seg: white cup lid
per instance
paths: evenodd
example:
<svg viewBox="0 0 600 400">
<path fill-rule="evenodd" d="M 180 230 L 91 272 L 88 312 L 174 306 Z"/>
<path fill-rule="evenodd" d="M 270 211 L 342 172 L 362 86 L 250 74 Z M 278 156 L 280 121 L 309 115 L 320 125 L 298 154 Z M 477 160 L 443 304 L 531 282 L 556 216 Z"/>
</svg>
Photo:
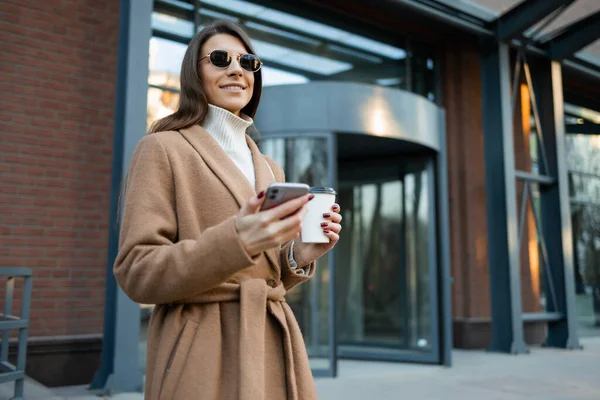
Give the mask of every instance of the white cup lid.
<svg viewBox="0 0 600 400">
<path fill-rule="evenodd" d="M 311 187 L 310 189 L 310 193 L 315 193 L 330 194 L 335 195 L 337 194 L 335 190 L 333 188 L 327 187 Z"/>
</svg>

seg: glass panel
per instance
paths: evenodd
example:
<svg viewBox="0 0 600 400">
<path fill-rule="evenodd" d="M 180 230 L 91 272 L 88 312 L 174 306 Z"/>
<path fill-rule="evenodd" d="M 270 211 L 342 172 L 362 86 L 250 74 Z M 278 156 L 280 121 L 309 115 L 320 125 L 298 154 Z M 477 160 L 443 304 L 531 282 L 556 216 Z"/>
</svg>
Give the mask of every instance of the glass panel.
<svg viewBox="0 0 600 400">
<path fill-rule="evenodd" d="M 179 93 L 150 87 L 148 91 L 147 128 L 149 128 L 152 123 L 157 120 L 173 113 L 177 109 L 179 100 Z"/>
<path fill-rule="evenodd" d="M 335 41 L 360 49 L 381 54 L 381 55 L 395 59 L 400 59 L 405 58 L 406 52 L 402 49 L 370 39 L 314 21 L 287 13 L 252 4 L 248 2 L 236 0 L 203 0 L 202 3 L 211 4 L 243 14 L 254 17 L 260 20 L 277 24 L 283 27 L 291 28 L 308 34 Z"/>
<path fill-rule="evenodd" d="M 406 224 L 405 232 L 406 248 L 406 258 L 407 272 L 409 276 L 406 299 L 410 310 L 408 314 L 409 326 L 405 331 L 405 342 L 407 347 L 419 350 L 431 350 L 433 334 L 431 323 L 431 294 L 429 288 L 430 274 L 429 243 L 429 224 L 433 223 L 429 218 L 429 209 L 434 205 L 429 203 L 431 189 L 427 184 L 429 180 L 429 175 L 424 164 L 421 170 L 405 175 L 405 196 L 406 212 L 405 216 Z"/>
<path fill-rule="evenodd" d="M 245 15 L 244 21 L 239 21 L 249 34 L 258 55 L 271 70 L 265 69 L 263 74 L 268 75 L 275 69 L 289 73 L 286 77 L 280 73 L 276 78 L 267 77 L 267 82 L 299 83 L 311 80 L 331 80 L 360 82 L 398 88 L 406 88 L 406 63 L 407 53 L 404 48 L 372 39 L 315 21 L 240 0 L 203 0 L 200 9 L 208 9 L 224 14 L 228 12 Z M 202 20 L 208 22 L 211 18 L 207 12 Z"/>
<path fill-rule="evenodd" d="M 265 63 L 263 71 L 265 86 L 280 84 L 296 84 L 316 80 L 352 81 L 402 89 L 413 87 L 413 91 L 436 102 L 438 65 L 433 50 L 417 49 L 412 64 L 412 81 L 407 83 L 407 52 L 404 47 L 404 39 L 390 37 L 394 43 L 386 43 L 315 21 L 240 0 L 203 0 L 199 9 L 202 26 L 218 18 L 232 19 L 242 25 L 249 35 L 257 53 Z M 179 87 L 179 72 L 186 46 L 162 39 L 153 38 L 151 44 L 150 85 Z M 188 38 L 193 34 L 193 22 L 156 12 L 152 15 L 152 25 L 154 29 Z"/>
<path fill-rule="evenodd" d="M 153 85 L 169 87 L 179 89 L 180 87 L 180 75 L 181 65 L 187 47 L 183 44 L 160 38 L 153 37 L 150 41 L 149 72 L 149 84 Z"/>
<path fill-rule="evenodd" d="M 190 21 L 185 20 L 161 13 L 153 12 L 151 19 L 151 23 L 152 29 L 155 29 L 192 39 L 191 38 L 194 32 L 194 24 Z"/>
<path fill-rule="evenodd" d="M 520 252 L 521 280 L 522 312 L 526 313 L 549 312 L 557 311 L 548 308 L 548 303 L 551 296 L 555 296 L 556 285 L 552 282 L 551 277 L 547 272 L 547 261 L 542 250 L 542 243 L 543 237 L 540 231 L 542 229 L 540 195 L 539 183 L 529 183 L 530 191 L 527 195 L 527 203 L 524 215 L 523 228 Z M 517 181 L 519 222 L 523 217 L 521 213 L 522 191 L 526 189 L 523 181 Z M 536 217 L 538 222 L 536 227 Z"/>
<path fill-rule="evenodd" d="M 329 355 L 330 344 L 329 323 L 330 308 L 329 299 L 330 278 L 329 273 L 329 257 L 326 255 L 317 261 L 317 267 L 315 275 L 308 283 L 298 286 L 287 293 L 286 298 L 296 317 L 304 337 L 308 352 L 311 368 L 319 370 L 331 370 Z M 266 139 L 261 146 L 263 152 L 274 159 L 277 163 L 283 167 L 286 174 L 286 180 L 290 182 L 300 182 L 315 186 L 329 186 L 328 169 L 328 138 L 314 138 Z"/>
<path fill-rule="evenodd" d="M 517 170 L 538 173 L 542 170 L 544 162 L 539 150 L 538 141 L 538 128 L 535 121 L 535 116 L 534 109 L 528 87 L 526 83 L 521 83 L 518 88 L 517 101 L 515 108 L 514 123 L 514 138 L 513 145 L 515 156 L 515 165 Z M 523 71 L 520 75 L 523 76 Z"/>
<path fill-rule="evenodd" d="M 270 67 L 264 66 L 261 69 L 263 76 L 263 87 L 286 84 L 297 84 L 306 83 L 310 80 L 304 76 L 299 74 L 293 73 Z"/>
<path fill-rule="evenodd" d="M 307 71 L 327 76 L 345 71 L 352 68 L 352 64 L 341 62 L 323 57 L 292 49 L 282 46 L 254 39 L 252 43 L 256 52 L 263 61 L 272 61 L 282 65 Z"/>
<path fill-rule="evenodd" d="M 569 171 L 569 193 L 571 200 L 571 210 L 574 256 L 574 267 L 578 317 L 581 336 L 600 336 L 600 135 L 575 135 L 566 136 L 567 164 Z M 578 124 L 595 122 L 593 118 L 596 114 L 588 109 L 585 114 L 579 112 L 576 118 Z"/>
<path fill-rule="evenodd" d="M 336 291 L 338 308 L 337 321 L 338 343 L 346 348 L 380 347 L 404 350 L 431 351 L 433 343 L 431 320 L 432 295 L 429 290 L 431 261 L 428 253 L 429 237 L 429 198 L 428 175 L 425 164 L 416 164 L 407 169 L 396 167 L 385 173 L 378 169 L 370 173 L 363 166 L 359 175 L 351 167 L 340 166 L 340 201 L 345 224 L 345 232 L 337 247 L 338 265 L 345 267 L 337 269 Z"/>
</svg>

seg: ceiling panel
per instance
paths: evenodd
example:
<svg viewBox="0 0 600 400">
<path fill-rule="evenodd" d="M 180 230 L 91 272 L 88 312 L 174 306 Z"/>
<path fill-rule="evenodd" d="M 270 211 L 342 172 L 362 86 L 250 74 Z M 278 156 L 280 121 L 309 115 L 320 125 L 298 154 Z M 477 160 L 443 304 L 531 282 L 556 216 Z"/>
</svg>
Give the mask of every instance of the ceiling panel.
<svg viewBox="0 0 600 400">
<path fill-rule="evenodd" d="M 576 0 L 574 3 L 564 9 L 556 18 L 541 29 L 545 21 L 542 21 L 532 28 L 527 34 L 535 34 L 535 37 L 547 35 L 555 30 L 564 28 L 573 23 L 593 13 L 600 11 L 600 0 Z M 460 5 L 464 5 L 468 7 L 477 7 L 489 12 L 497 16 L 501 15 L 515 6 L 523 2 L 525 0 L 455 0 L 454 2 L 460 9 Z M 600 66 L 600 40 L 599 39 L 575 55 L 599 66 Z M 443 2 L 447 3 L 447 1 L 441 0 Z"/>
</svg>

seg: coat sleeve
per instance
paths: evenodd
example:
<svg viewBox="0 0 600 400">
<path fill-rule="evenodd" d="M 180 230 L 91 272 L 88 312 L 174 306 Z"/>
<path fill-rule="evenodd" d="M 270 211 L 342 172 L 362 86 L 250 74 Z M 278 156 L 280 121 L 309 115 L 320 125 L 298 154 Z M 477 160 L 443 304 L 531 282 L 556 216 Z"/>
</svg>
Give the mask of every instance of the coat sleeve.
<svg viewBox="0 0 600 400">
<path fill-rule="evenodd" d="M 179 301 L 217 286 L 242 269 L 255 265 L 258 257 L 250 257 L 239 238 L 233 217 L 205 230 L 194 240 L 177 240 L 178 228 L 175 206 L 175 191 L 172 168 L 165 148 L 157 134 L 152 134 L 142 138 L 134 152 L 128 174 L 120 231 L 119 250 L 114 266 L 114 274 L 119 285 L 133 301 L 148 304 L 161 304 Z"/>
<path fill-rule="evenodd" d="M 287 291 L 313 277 L 315 272 L 315 264 L 314 260 L 311 264 L 304 266 L 298 265 L 297 268 L 292 268 L 289 260 L 289 256 L 291 243 L 290 241 L 281 247 L 280 254 L 281 276 L 282 283 Z M 278 182 L 285 182 L 285 174 L 281 167 L 273 160 L 265 156 L 265 158 L 272 170 Z M 308 270 L 308 274 L 302 273 Z"/>
</svg>

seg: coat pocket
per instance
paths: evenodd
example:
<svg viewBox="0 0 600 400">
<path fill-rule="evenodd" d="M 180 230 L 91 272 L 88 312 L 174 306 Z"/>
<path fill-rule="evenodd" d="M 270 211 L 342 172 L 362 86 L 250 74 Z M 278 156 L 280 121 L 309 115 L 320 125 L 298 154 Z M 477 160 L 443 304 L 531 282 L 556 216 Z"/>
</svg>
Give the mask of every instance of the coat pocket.
<svg viewBox="0 0 600 400">
<path fill-rule="evenodd" d="M 179 382 L 187 358 L 193 343 L 198 324 L 194 321 L 186 320 L 183 326 L 173 349 L 166 367 L 159 397 L 160 400 L 172 400 Z"/>
</svg>

